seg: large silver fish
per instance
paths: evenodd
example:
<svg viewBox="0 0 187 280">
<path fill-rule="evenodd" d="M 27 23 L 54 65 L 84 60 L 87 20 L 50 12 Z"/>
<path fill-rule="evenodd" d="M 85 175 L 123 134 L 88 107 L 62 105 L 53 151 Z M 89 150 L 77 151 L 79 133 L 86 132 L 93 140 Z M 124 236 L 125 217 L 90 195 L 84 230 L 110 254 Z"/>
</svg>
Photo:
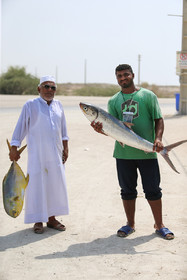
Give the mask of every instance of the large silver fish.
<svg viewBox="0 0 187 280">
<path fill-rule="evenodd" d="M 2 187 L 3 185 L 3 200 L 4 208 L 7 214 L 12 217 L 15 218 L 21 213 L 23 205 L 25 189 L 28 184 L 29 179 L 29 175 L 25 176 L 22 170 L 15 160 L 13 161 L 8 172 L 5 176 L 3 180 Z M 20 149 L 19 152 L 21 155 L 21 152 L 25 149 L 26 145 Z M 10 151 L 11 146 L 10 145 L 10 144 L 7 139 L 7 143 Z"/>
<path fill-rule="evenodd" d="M 116 118 L 102 109 L 93 105 L 84 103 L 80 103 L 80 107 L 84 114 L 91 123 L 93 121 L 102 123 L 103 128 L 103 132 L 107 135 L 118 141 L 121 144 L 130 146 L 144 151 L 148 153 L 153 151 L 153 143 L 152 143 L 141 137 L 134 132 L 126 125 L 121 121 Z M 172 149 L 186 142 L 187 142 L 187 140 L 183 140 L 170 145 L 164 147 L 164 148 L 160 153 L 175 172 L 179 173 L 176 169 L 169 157 L 168 152 Z"/>
</svg>

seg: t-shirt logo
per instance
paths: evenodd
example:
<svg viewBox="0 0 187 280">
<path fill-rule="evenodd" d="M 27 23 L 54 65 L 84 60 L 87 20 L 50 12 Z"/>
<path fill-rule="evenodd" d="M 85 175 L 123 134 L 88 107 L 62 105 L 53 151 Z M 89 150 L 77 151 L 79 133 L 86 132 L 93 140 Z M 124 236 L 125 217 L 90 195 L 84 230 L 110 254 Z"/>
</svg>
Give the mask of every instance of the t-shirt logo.
<svg viewBox="0 0 187 280">
<path fill-rule="evenodd" d="M 139 111 L 138 109 L 139 105 L 138 107 L 138 102 L 131 99 L 130 99 L 126 101 L 121 105 L 122 111 L 123 112 L 133 112 L 133 119 L 138 117 L 139 115 Z"/>
</svg>

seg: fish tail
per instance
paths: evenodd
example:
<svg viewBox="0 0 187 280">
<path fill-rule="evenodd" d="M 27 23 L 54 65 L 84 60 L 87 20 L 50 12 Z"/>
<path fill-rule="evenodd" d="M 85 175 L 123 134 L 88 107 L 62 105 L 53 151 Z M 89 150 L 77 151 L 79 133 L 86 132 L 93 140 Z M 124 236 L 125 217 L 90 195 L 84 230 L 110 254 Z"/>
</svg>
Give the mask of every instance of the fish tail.
<svg viewBox="0 0 187 280">
<path fill-rule="evenodd" d="M 11 147 L 10 143 L 7 138 L 6 141 L 10 152 Z"/>
<path fill-rule="evenodd" d="M 24 145 L 23 147 L 18 150 L 19 154 L 21 154 L 26 147 L 28 145 Z M 6 140 L 9 150 L 10 152 L 11 147 L 10 142 L 7 140 L 9 139 Z"/>
<path fill-rule="evenodd" d="M 187 142 L 187 140 L 183 140 L 178 142 L 177 142 L 164 147 L 164 148 L 160 153 L 166 161 L 170 166 L 176 173 L 180 174 L 177 170 L 176 168 L 170 159 L 168 154 L 170 150 L 171 151 L 174 148 L 186 142 Z"/>
<path fill-rule="evenodd" d="M 23 147 L 18 150 L 19 154 L 21 154 L 26 147 L 28 145 L 24 145 Z"/>
</svg>

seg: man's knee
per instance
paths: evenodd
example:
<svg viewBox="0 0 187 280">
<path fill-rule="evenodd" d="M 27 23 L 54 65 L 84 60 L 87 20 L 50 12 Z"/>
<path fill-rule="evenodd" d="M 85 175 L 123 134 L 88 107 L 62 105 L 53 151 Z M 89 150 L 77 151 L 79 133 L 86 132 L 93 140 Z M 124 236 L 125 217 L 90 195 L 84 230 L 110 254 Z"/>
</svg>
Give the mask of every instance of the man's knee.
<svg viewBox="0 0 187 280">
<path fill-rule="evenodd" d="M 160 192 L 158 193 L 146 193 L 145 196 L 146 199 L 152 201 L 158 200 L 162 198 L 162 193 Z"/>
<path fill-rule="evenodd" d="M 133 200 L 137 198 L 137 191 L 136 191 L 133 193 L 127 193 L 123 191 L 125 190 L 121 189 L 121 196 L 122 200 Z"/>
</svg>

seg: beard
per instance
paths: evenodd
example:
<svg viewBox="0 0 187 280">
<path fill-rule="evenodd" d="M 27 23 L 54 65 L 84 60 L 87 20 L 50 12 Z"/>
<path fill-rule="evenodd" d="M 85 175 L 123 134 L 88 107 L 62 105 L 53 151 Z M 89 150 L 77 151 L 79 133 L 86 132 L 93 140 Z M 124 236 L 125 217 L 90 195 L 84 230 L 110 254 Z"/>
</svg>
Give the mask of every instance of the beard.
<svg viewBox="0 0 187 280">
<path fill-rule="evenodd" d="M 126 84 L 122 84 L 121 87 L 124 88 L 128 88 L 132 86 L 133 84 L 133 80 L 130 81 L 130 82 Z"/>
</svg>

